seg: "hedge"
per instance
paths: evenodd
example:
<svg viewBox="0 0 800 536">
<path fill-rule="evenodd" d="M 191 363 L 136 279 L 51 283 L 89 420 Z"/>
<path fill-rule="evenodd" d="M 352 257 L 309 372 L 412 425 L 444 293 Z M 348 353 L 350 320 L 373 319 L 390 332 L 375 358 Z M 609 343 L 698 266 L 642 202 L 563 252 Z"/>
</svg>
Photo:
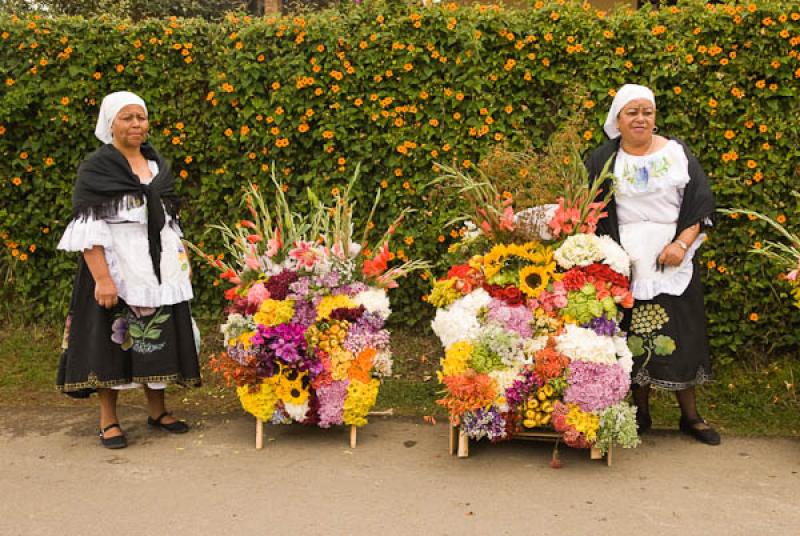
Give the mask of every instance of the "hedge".
<svg viewBox="0 0 800 536">
<path fill-rule="evenodd" d="M 435 175 L 436 161 L 471 167 L 496 144 L 542 146 L 575 104 L 572 89 L 579 82 L 590 94 L 580 102 L 593 126 L 583 134 L 589 150 L 603 141 L 601 126 L 615 89 L 627 82 L 645 83 L 656 91 L 661 132 L 682 137 L 699 157 L 713 184 L 719 206 L 756 208 L 798 230 L 797 208 L 789 192 L 798 185 L 800 148 L 799 95 L 800 8 L 797 2 L 759 1 L 713 5 L 690 1 L 673 8 L 605 13 L 575 2 L 537 2 L 525 10 L 447 5 L 423 8 L 418 5 L 378 1 L 304 16 L 257 19 L 232 17 L 219 23 L 178 19 L 134 22 L 105 17 L 89 19 L 0 16 L 0 181 L 1 269 L 14 280 L 5 284 L 24 305 L 15 309 L 49 321 L 59 321 L 67 305 L 76 258 L 54 250 L 69 218 L 70 195 L 78 162 L 98 144 L 92 133 L 100 99 L 109 92 L 128 88 L 144 96 L 152 113 L 151 140 L 174 164 L 184 205 L 186 235 L 215 253 L 219 244 L 204 232 L 206 224 L 237 219 L 239 188 L 248 179 L 268 186 L 268 168 L 274 161 L 290 198 L 302 211 L 307 186 L 323 192 L 343 184 L 361 163 L 360 206 L 363 216 L 376 189 L 383 189 L 383 202 L 375 223 L 384 225 L 405 206 L 418 209 L 397 234 L 396 255 L 437 260 L 459 231 L 445 227 L 458 206 L 429 206 L 426 185 Z M 790 305 L 789 290 L 774 268 L 746 252 L 766 239 L 777 238 L 760 222 L 722 217 L 701 254 L 713 348 L 722 361 L 748 356 L 772 358 L 793 352 L 800 341 L 800 312 Z M 410 323 L 429 317 L 431 309 L 421 301 L 429 282 L 416 277 L 394 294 L 395 320 Z M 211 269 L 195 269 L 196 309 L 205 314 L 220 314 L 222 292 Z"/>
</svg>

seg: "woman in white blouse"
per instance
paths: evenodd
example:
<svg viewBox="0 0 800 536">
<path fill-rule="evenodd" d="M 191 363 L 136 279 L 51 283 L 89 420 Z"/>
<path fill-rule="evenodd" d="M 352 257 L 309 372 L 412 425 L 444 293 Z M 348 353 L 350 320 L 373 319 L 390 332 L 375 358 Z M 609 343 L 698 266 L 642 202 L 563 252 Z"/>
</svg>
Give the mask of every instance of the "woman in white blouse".
<svg viewBox="0 0 800 536">
<path fill-rule="evenodd" d="M 616 94 L 604 126 L 605 131 L 611 139 L 595 150 L 586 162 L 592 181 L 599 176 L 604 164 L 611 158 L 614 178 L 603 185 L 603 190 L 613 189 L 613 197 L 607 208 L 608 215 L 599 224 L 598 231 L 617 240 L 631 257 L 632 267 L 631 283 L 635 304 L 627 321 L 629 345 L 634 355 L 633 393 L 640 433 L 650 428 L 649 397 L 651 385 L 674 391 L 681 408 L 680 429 L 705 443 L 715 445 L 720 443 L 720 435 L 697 414 L 695 386 L 711 379 L 710 349 L 707 334 L 702 285 L 695 255 L 705 237 L 701 232 L 712 224 L 714 198 L 705 175 L 697 160 L 681 140 L 657 135 L 655 98 L 650 88 L 626 83 Z"/>
<path fill-rule="evenodd" d="M 82 253 L 74 286 L 57 379 L 58 388 L 72 397 L 86 397 L 97 391 L 100 401 L 100 438 L 105 448 L 127 447 L 127 440 L 117 418 L 116 405 L 119 390 L 143 386 L 149 413 L 147 422 L 151 427 L 174 433 L 188 432 L 188 425 L 174 418 L 165 408 L 164 388 L 170 383 L 196 386 L 200 384 L 196 337 L 188 301 L 193 297 L 188 261 L 178 220 L 179 202 L 174 190 L 174 180 L 167 162 L 146 142 L 149 124 L 148 112 L 143 100 L 131 92 L 118 92 L 107 95 L 101 106 L 95 134 L 104 144 L 82 162 L 73 194 L 73 216 L 58 246 L 62 250 Z"/>
</svg>

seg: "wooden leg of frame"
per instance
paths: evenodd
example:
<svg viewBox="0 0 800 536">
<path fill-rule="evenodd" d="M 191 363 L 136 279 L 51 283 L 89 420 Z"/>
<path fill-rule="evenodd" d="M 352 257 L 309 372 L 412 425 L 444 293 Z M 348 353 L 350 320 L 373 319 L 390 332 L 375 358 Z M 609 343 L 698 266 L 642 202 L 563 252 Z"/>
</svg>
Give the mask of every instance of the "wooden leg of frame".
<svg viewBox="0 0 800 536">
<path fill-rule="evenodd" d="M 590 459 L 594 460 L 598 460 L 603 458 L 603 456 L 599 448 L 591 447 L 590 452 Z"/>
<path fill-rule="evenodd" d="M 611 466 L 612 464 L 612 456 L 613 446 L 609 446 L 609 449 L 606 456 L 607 466 Z"/>
<path fill-rule="evenodd" d="M 465 458 L 469 456 L 469 439 L 465 431 L 459 426 L 458 435 L 458 458 Z"/>
<path fill-rule="evenodd" d="M 458 427 L 449 424 L 449 453 L 451 456 L 456 454 L 457 444 Z"/>
<path fill-rule="evenodd" d="M 357 442 L 357 427 L 353 425 L 350 430 L 350 448 L 352 449 L 356 448 Z"/>
<path fill-rule="evenodd" d="M 255 449 L 263 449 L 263 421 L 259 419 L 256 419 L 256 428 Z"/>
</svg>

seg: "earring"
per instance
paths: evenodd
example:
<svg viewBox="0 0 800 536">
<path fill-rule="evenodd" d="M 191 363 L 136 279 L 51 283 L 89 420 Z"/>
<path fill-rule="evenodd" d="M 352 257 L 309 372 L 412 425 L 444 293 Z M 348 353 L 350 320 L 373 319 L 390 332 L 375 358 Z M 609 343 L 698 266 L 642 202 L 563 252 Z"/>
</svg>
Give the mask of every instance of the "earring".
<svg viewBox="0 0 800 536">
<path fill-rule="evenodd" d="M 659 132 L 659 128 L 660 127 L 654 126 L 652 130 L 653 134 L 655 134 Z"/>
</svg>

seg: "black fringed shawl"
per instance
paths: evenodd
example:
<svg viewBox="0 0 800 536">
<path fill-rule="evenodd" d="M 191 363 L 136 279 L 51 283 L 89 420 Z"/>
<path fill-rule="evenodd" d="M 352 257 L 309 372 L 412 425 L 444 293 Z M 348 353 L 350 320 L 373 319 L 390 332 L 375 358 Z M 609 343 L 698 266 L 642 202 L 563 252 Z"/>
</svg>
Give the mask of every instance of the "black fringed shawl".
<svg viewBox="0 0 800 536">
<path fill-rule="evenodd" d="M 677 223 L 676 237 L 685 229 L 699 223 L 704 227 L 712 225 L 715 206 L 714 196 L 710 188 L 709 182 L 697 159 L 691 152 L 682 140 L 675 138 L 668 138 L 680 143 L 688 159 L 688 171 L 690 180 L 685 189 Z M 613 173 L 616 155 L 619 149 L 621 138 L 607 141 L 593 152 L 585 163 L 592 183 L 600 174 L 606 162 L 613 156 L 609 169 Z M 607 216 L 598 222 L 598 234 L 611 236 L 616 242 L 620 242 L 619 228 L 615 201 L 613 197 L 606 208 Z M 603 192 L 613 188 L 613 180 L 608 178 L 602 186 Z"/>
<path fill-rule="evenodd" d="M 147 208 L 149 252 L 156 277 L 161 282 L 160 266 L 161 248 L 160 232 L 167 221 L 163 206 L 171 216 L 176 217 L 179 209 L 179 202 L 175 189 L 175 183 L 169 164 L 151 145 L 145 143 L 141 147 L 141 152 L 147 159 L 156 161 L 159 171 L 149 184 L 142 184 L 134 173 L 126 158 L 110 143 L 99 148 L 85 159 L 78 168 L 78 175 L 73 194 L 73 219 L 100 219 L 115 215 L 123 208 L 128 208 L 131 200 L 141 201 L 146 200 Z"/>
</svg>

